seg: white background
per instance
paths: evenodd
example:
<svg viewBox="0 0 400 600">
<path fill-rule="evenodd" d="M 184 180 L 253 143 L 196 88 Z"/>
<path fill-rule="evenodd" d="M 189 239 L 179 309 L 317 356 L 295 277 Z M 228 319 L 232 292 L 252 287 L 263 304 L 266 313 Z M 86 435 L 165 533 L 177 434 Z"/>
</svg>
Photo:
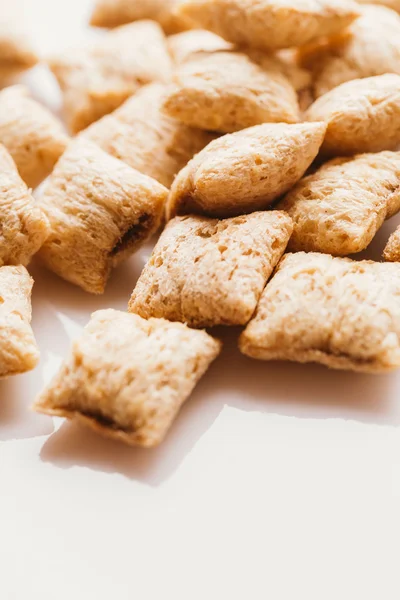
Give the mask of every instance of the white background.
<svg viewBox="0 0 400 600">
<path fill-rule="evenodd" d="M 182 411 L 164 445 L 153 451 L 134 450 L 103 439 L 80 427 L 31 413 L 28 409 L 35 396 L 50 379 L 93 310 L 109 307 L 125 309 L 136 279 L 150 251 L 148 247 L 115 272 L 104 297 L 92 297 L 34 266 L 33 325 L 42 353 L 41 364 L 34 373 L 0 382 L 0 600 L 81 600 L 125 599 L 224 600 L 339 600 L 398 600 L 400 596 L 400 374 L 373 376 L 334 372 L 315 366 L 260 363 L 241 357 L 236 349 L 237 329 L 222 333 L 226 348 Z M 88 36 L 85 26 L 91 3 L 81 0 L 28 0 L 20 3 L 39 49 L 45 54 Z M 36 95 L 57 111 L 59 98 L 54 80 L 44 67 L 37 68 L 26 78 Z M 369 255 L 378 257 L 396 221 L 386 224 Z M 10 1 L 0 0 L 1 11 L 8 10 Z"/>
</svg>

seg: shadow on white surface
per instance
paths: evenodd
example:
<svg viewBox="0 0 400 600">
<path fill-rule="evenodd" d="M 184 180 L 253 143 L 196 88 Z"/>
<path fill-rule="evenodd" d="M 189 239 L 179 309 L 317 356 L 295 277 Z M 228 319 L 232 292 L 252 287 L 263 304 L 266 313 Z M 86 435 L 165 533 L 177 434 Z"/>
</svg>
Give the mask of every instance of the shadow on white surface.
<svg viewBox="0 0 400 600">
<path fill-rule="evenodd" d="M 77 424 L 66 423 L 45 442 L 40 458 L 62 468 L 78 466 L 106 472 L 112 472 L 156 486 L 170 477 L 217 418 L 226 405 L 248 412 L 276 414 L 307 419 L 350 419 L 371 424 L 400 426 L 400 411 L 397 407 L 396 396 L 399 374 L 377 376 L 333 371 L 314 365 L 302 365 L 287 363 L 266 363 L 244 358 L 237 349 L 237 339 L 240 329 L 221 329 L 212 332 L 224 340 L 224 349 L 221 356 L 197 387 L 191 399 L 186 403 L 163 444 L 155 450 L 133 449 L 100 437 Z M 35 280 L 33 299 L 33 325 L 41 351 L 41 363 L 33 373 L 0 382 L 0 440 L 21 439 L 46 435 L 54 431 L 52 419 L 29 412 L 29 407 L 36 396 L 49 381 L 68 352 L 72 340 L 78 336 L 93 311 L 109 307 L 125 310 L 136 281 L 151 251 L 151 243 L 113 272 L 105 294 L 101 296 L 90 295 L 71 285 L 36 264 L 30 270 Z M 383 247 L 398 218 L 386 224 L 363 257 L 379 259 Z"/>
<path fill-rule="evenodd" d="M 13 377 L 0 381 L 0 441 L 20 439 L 28 439 L 48 435 L 52 433 L 54 429 L 52 421 L 41 415 L 36 414 L 29 409 L 33 399 L 30 392 L 35 386 L 34 382 L 36 378 L 36 373 L 29 373 L 22 376 Z"/>
<path fill-rule="evenodd" d="M 240 329 L 221 329 L 211 332 L 224 340 L 224 351 L 198 386 L 190 400 L 185 404 L 164 443 L 158 449 L 148 450 L 130 448 L 116 442 L 104 439 L 75 423 L 65 423 L 43 444 L 41 459 L 65 470 L 76 466 L 104 472 L 117 473 L 156 487 L 172 476 L 200 439 L 212 425 L 226 406 L 253 413 L 264 413 L 308 419 L 348 419 L 376 425 L 400 426 L 400 411 L 397 407 L 396 390 L 400 375 L 396 374 L 376 376 L 334 371 L 315 365 L 303 365 L 287 363 L 271 363 L 247 359 L 237 350 L 237 339 Z M 133 257 L 114 271 L 103 296 L 93 296 L 69 284 L 36 264 L 30 270 L 35 280 L 33 299 L 33 327 L 38 339 L 42 357 L 39 368 L 25 376 L 0 382 L 0 440 L 19 439 L 46 435 L 54 431 L 52 419 L 29 412 L 28 408 L 36 396 L 49 381 L 68 352 L 72 340 L 78 336 L 94 311 L 110 307 L 125 310 L 136 281 L 151 252 L 153 243 L 149 243 Z M 383 248 L 390 234 L 400 221 L 399 216 L 385 224 L 367 251 L 355 257 L 380 260 Z"/>
<path fill-rule="evenodd" d="M 308 419 L 350 419 L 372 424 L 400 426 L 400 413 L 393 401 L 396 375 L 377 376 L 330 371 L 319 366 L 284 363 L 265 363 L 247 359 L 240 354 L 237 348 L 238 329 L 218 330 L 217 334 L 225 343 L 221 358 L 215 363 L 196 389 L 190 400 L 185 404 L 164 443 L 158 448 L 151 450 L 130 448 L 116 442 L 103 439 L 77 423 L 66 423 L 43 445 L 41 459 L 64 469 L 79 466 L 101 471 L 116 473 L 156 486 L 170 478 L 199 440 L 212 425 L 226 405 L 248 412 L 269 413 Z"/>
<path fill-rule="evenodd" d="M 112 308 L 123 310 L 127 310 L 128 302 L 136 282 L 145 263 L 145 259 L 142 253 L 139 253 L 113 271 L 107 286 L 106 291 L 103 295 L 95 295 L 87 293 L 79 288 L 70 284 L 37 264 L 29 269 L 35 280 L 34 294 L 37 293 L 36 301 L 37 311 L 45 301 L 56 307 L 58 312 L 80 320 L 84 326 L 89 319 L 91 313 L 101 309 Z"/>
</svg>

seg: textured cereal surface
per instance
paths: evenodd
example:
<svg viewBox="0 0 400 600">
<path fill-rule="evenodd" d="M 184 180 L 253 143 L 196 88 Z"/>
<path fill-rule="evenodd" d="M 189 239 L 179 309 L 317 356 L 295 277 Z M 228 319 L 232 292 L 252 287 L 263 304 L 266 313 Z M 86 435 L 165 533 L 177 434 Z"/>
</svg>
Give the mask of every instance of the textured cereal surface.
<svg viewBox="0 0 400 600">
<path fill-rule="evenodd" d="M 48 268 L 67 280 L 92 293 L 103 293 L 111 268 L 132 254 L 159 226 L 167 194 L 166 188 L 154 180 L 138 172 L 106 153 L 90 142 L 81 140 L 71 144 L 57 164 L 40 199 L 40 205 L 50 221 L 50 234 L 40 253 L 40 258 Z"/>
<path fill-rule="evenodd" d="M 0 265 L 27 265 L 32 257 L 41 247 L 49 233 L 49 225 L 46 217 L 32 196 L 30 191 L 19 175 L 15 164 L 5 147 L 0 144 Z"/>
<path fill-rule="evenodd" d="M 325 254 L 311 253 L 286 254 L 278 267 L 275 275 L 267 286 L 261 298 L 256 314 L 240 338 L 240 348 L 243 353 L 254 358 L 265 360 L 289 360 L 299 362 L 318 362 L 332 368 L 368 372 L 385 372 L 400 367 L 400 265 L 367 261 L 353 261 L 343 258 L 335 258 Z"/>
<path fill-rule="evenodd" d="M 400 262 L 400 227 L 398 227 L 392 234 L 389 239 L 387 244 L 384 250 L 384 254 L 383 255 L 385 260 L 391 262 Z"/>
<path fill-rule="evenodd" d="M 263 124 L 239 132 L 224 136 L 212 142 L 202 151 L 179 173 L 172 186 L 168 202 L 167 213 L 169 218 L 178 214 L 189 214 L 194 213 L 220 217 L 236 216 L 265 208 L 287 191 L 301 178 L 316 156 L 323 140 L 326 128 L 325 123 L 302 123 L 300 124 Z"/>
<path fill-rule="evenodd" d="M 137 20 L 148 19 L 158 21 L 167 33 L 174 33 L 185 30 L 190 26 L 185 19 L 174 14 L 174 8 L 178 0 L 97 0 L 91 18 L 91 24 L 95 26 L 104 27 L 114 27 L 126 24 Z"/>
<path fill-rule="evenodd" d="M 234 50 L 234 45 L 228 42 L 219 36 L 209 31 L 200 29 L 195 29 L 183 32 L 167 37 L 167 43 L 168 49 L 175 64 L 180 64 L 197 57 L 203 53 L 209 53 L 221 51 L 229 51 Z"/>
<path fill-rule="evenodd" d="M 303 45 L 318 37 L 334 34 L 346 27 L 358 16 L 358 6 L 350 0 L 195 0 L 183 0 L 176 8 L 177 14 L 192 20 L 194 25 L 211 31 L 236 44 L 270 50 Z"/>
<path fill-rule="evenodd" d="M 158 445 L 164 438 L 180 408 L 190 395 L 197 383 L 220 352 L 221 344 L 205 332 L 192 330 L 180 323 L 173 323 L 160 319 L 145 320 L 136 315 L 113 310 L 105 310 L 94 313 L 81 338 L 74 343 L 71 354 L 53 381 L 37 400 L 34 407 L 39 412 L 71 418 L 77 418 L 100 433 L 132 445 L 150 447 Z"/>
<path fill-rule="evenodd" d="M 260 296 L 273 269 L 283 254 L 292 231 L 291 219 L 283 212 L 265 211 L 220 221 L 199 216 L 177 217 L 169 222 L 160 239 L 133 292 L 129 306 L 129 310 L 145 318 L 162 317 L 172 321 L 181 321 L 195 327 L 207 327 L 217 325 L 242 325 L 247 323 L 253 314 Z"/>
<path fill-rule="evenodd" d="M 361 9 L 363 15 L 352 24 L 346 35 L 334 37 L 330 40 L 323 40 L 308 47 L 301 49 L 299 56 L 300 63 L 313 71 L 315 97 L 321 96 L 342 83 L 356 79 L 381 75 L 388 73 L 400 74 L 400 16 L 392 10 L 382 6 L 364 5 Z"/>
<path fill-rule="evenodd" d="M 64 106 L 66 118 L 71 131 L 76 133 L 117 108 L 143 85 L 156 81 L 168 81 L 171 76 L 171 60 L 167 49 L 164 35 L 159 25 L 152 21 L 140 21 L 112 30 L 90 45 L 86 45 L 66 52 L 50 61 L 50 66 L 59 83 L 64 95 Z"/>
<path fill-rule="evenodd" d="M 203 129 L 229 133 L 267 122 L 281 122 L 294 123 L 299 121 L 299 110 L 296 93 L 289 81 L 273 61 L 268 69 L 258 65 L 244 54 L 237 52 L 222 52 L 205 53 L 181 65 L 175 71 L 171 85 L 168 87 L 162 109 L 169 115 L 190 126 Z"/>
<path fill-rule="evenodd" d="M 67 146 L 69 139 L 59 121 L 43 106 L 30 97 L 27 88 L 21 85 L 16 85 L 4 89 L 0 93 L 0 141 L 8 150 L 15 162 L 22 178 L 30 188 L 36 187 L 43 179 L 49 175 L 55 164 Z"/>
<path fill-rule="evenodd" d="M 286 196 L 277 207 L 287 211 L 294 221 L 294 230 L 289 246 L 291 251 L 317 251 L 342 256 L 362 251 L 367 247 L 386 218 L 390 217 L 400 209 L 400 152 L 387 152 L 374 154 L 365 154 L 350 158 L 334 159 L 326 163 L 314 173 L 303 178 Z"/>
<path fill-rule="evenodd" d="M 387 74 L 379 76 L 351 81 L 340 85 L 318 99 L 308 110 L 306 118 L 311 121 L 325 121 L 328 126 L 324 141 L 321 150 L 325 154 L 333 156 L 343 156 L 366 152 L 378 152 L 384 150 L 390 150 L 400 148 L 400 75 L 392 74 Z"/>
<path fill-rule="evenodd" d="M 30 323 L 31 319 L 31 294 L 33 282 L 24 266 L 2 266 L 0 270 L 0 378 L 23 373 L 31 370 L 37 365 L 39 358 L 39 352 Z"/>
<path fill-rule="evenodd" d="M 111 114 L 104 117 L 82 132 L 81 136 L 94 142 L 107 152 L 118 158 L 139 171 L 155 179 L 170 189 L 176 175 L 189 161 L 192 157 L 206 146 L 215 137 L 210 133 L 189 127 L 166 115 L 160 110 L 165 90 L 164 84 L 154 83 L 144 87 L 128 100 L 118 109 Z"/>
</svg>

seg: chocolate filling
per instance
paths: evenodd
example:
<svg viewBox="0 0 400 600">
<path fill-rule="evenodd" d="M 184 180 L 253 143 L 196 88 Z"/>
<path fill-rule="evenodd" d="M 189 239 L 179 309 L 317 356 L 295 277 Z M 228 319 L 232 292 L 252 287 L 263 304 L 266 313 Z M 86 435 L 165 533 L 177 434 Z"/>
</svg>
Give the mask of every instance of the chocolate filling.
<svg viewBox="0 0 400 600">
<path fill-rule="evenodd" d="M 110 252 L 110 256 L 114 256 L 134 245 L 144 236 L 146 232 L 149 228 L 152 217 L 147 214 L 145 214 L 140 217 L 138 221 L 128 229 L 118 241 Z"/>
<path fill-rule="evenodd" d="M 100 425 L 105 428 L 115 431 L 123 431 L 129 433 L 133 431 L 128 428 L 125 428 L 119 425 L 112 419 L 103 415 L 103 414 L 97 411 L 93 410 L 93 411 L 86 410 L 84 411 L 80 411 L 81 414 L 86 417 L 96 421 Z"/>
</svg>

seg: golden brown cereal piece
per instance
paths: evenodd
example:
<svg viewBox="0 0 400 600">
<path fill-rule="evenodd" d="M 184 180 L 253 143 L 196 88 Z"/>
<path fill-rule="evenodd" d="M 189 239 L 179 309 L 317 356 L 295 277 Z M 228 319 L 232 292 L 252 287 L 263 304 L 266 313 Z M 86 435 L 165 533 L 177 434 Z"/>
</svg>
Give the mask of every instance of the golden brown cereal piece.
<svg viewBox="0 0 400 600">
<path fill-rule="evenodd" d="M 39 358 L 39 352 L 31 326 L 31 294 L 33 281 L 24 266 L 2 266 L 0 270 L 0 378 L 23 373 L 31 370 L 37 365 Z"/>
<path fill-rule="evenodd" d="M 397 149 L 400 145 L 400 76 L 395 74 L 387 74 L 380 76 L 356 80 L 342 84 L 319 98 L 308 110 L 306 117 L 309 121 L 325 121 L 328 126 L 324 141 L 320 151 L 327 155 L 338 156 L 353 155 L 357 153 Z"/>
<path fill-rule="evenodd" d="M 171 76 L 171 62 L 162 30 L 157 23 L 150 21 L 141 21 L 115 29 L 93 43 L 64 54 L 52 60 L 50 66 L 64 93 L 65 112 L 70 129 L 75 133 L 117 108 L 143 85 L 156 81 L 168 81 Z"/>
<path fill-rule="evenodd" d="M 30 188 L 36 187 L 43 179 L 49 175 L 58 159 L 64 151 L 69 140 L 60 122 L 44 107 L 30 97 L 27 88 L 21 85 L 17 85 L 6 88 L 0 92 L 0 143 L 4 144 L 14 160 L 22 178 Z"/>
<path fill-rule="evenodd" d="M 240 338 L 240 349 L 246 355 L 263 360 L 289 360 L 299 362 L 319 362 L 331 368 L 376 373 L 389 371 L 400 367 L 400 265 L 367 261 L 356 261 L 315 253 L 286 254 L 280 263 L 274 276 L 265 289 L 254 317 Z"/>
<path fill-rule="evenodd" d="M 299 110 L 296 93 L 289 81 L 272 61 L 269 70 L 260 67 L 244 54 L 236 52 L 216 52 L 202 54 L 178 67 L 174 74 L 173 81 L 167 90 L 162 109 L 169 115 L 181 121 L 187 125 L 203 129 L 229 133 L 266 122 L 281 122 L 294 123 L 299 121 Z M 231 84 L 234 75 L 234 85 Z"/>
<path fill-rule="evenodd" d="M 282 211 L 264 211 L 220 221 L 199 216 L 177 217 L 168 223 L 157 244 L 150 259 L 137 283 L 129 304 L 129 310 L 145 318 L 160 317 L 173 321 L 180 321 L 194 327 L 209 327 L 217 325 L 244 325 L 251 319 L 267 280 L 284 252 L 292 230 L 292 220 Z"/>
<path fill-rule="evenodd" d="M 49 234 L 49 224 L 46 217 L 32 196 L 30 191 L 19 175 L 15 164 L 4 146 L 0 145 L 0 266 L 7 265 L 27 265 L 32 257 L 40 248 Z"/>
<path fill-rule="evenodd" d="M 34 406 L 35 410 L 46 414 L 78 419 L 101 434 L 135 446 L 152 447 L 161 443 L 180 409 L 221 349 L 221 343 L 202 331 L 192 330 L 180 323 L 173 323 L 160 319 L 145 320 L 136 315 L 109 309 L 94 313 L 81 338 L 74 343 L 71 355 L 65 362 L 60 371 L 48 388 L 37 400 Z"/>
<path fill-rule="evenodd" d="M 294 230 L 288 249 L 295 251 L 316 251 L 340 256 L 360 252 L 367 247 L 386 218 L 393 216 L 400 208 L 400 152 L 387 152 L 374 154 L 365 154 L 350 158 L 333 159 L 325 164 L 315 172 L 299 181 L 296 185 L 278 205 L 279 209 L 286 210 L 294 221 Z"/>
<path fill-rule="evenodd" d="M 16 20 L 12 21 L 4 14 L 0 16 L 0 77 L 3 78 L 3 74 L 9 76 L 20 71 L 33 67 L 38 61 L 38 57 L 30 42 L 29 37 L 27 34 Z M 11 8 L 8 6 L 7 11 Z"/>
<path fill-rule="evenodd" d="M 393 11 L 383 6 L 366 6 L 361 7 L 362 16 L 354 22 L 345 35 L 322 41 L 300 50 L 299 55 L 300 64 L 313 70 L 314 86 L 314 94 L 317 98 L 346 81 L 392 73 L 400 74 L 400 16 Z"/>
<path fill-rule="evenodd" d="M 326 125 L 322 123 L 302 123 L 300 124 L 263 124 L 232 134 L 224 136 L 212 142 L 189 162 L 187 166 L 178 174 L 171 189 L 167 207 L 167 217 L 170 218 L 178 214 L 188 214 L 193 213 L 225 218 L 264 209 L 286 192 L 299 180 L 317 155 L 325 133 Z"/>
<path fill-rule="evenodd" d="M 50 221 L 51 231 L 49 237 L 40 252 L 40 257 L 47 267 L 62 277 L 89 292 L 99 294 L 103 293 L 111 269 L 132 254 L 158 228 L 168 191 L 161 184 L 131 168 L 103 151 L 92 143 L 83 140 L 71 144 L 57 164 L 47 183 L 40 205 Z"/>
<path fill-rule="evenodd" d="M 94 142 L 107 152 L 118 158 L 139 171 L 155 179 L 170 189 L 176 175 L 196 153 L 203 149 L 215 136 L 207 132 L 188 127 L 160 111 L 165 88 L 163 84 L 154 83 L 144 87 L 118 109 L 111 114 L 104 117 L 82 132 L 81 136 Z"/>
<path fill-rule="evenodd" d="M 273 0 L 184 0 L 176 6 L 176 13 L 184 18 L 191 19 L 194 25 L 211 31 L 236 44 L 268 50 L 272 50 L 304 45 L 319 37 L 337 33 L 350 24 L 359 15 L 358 6 L 350 0 L 285 0 L 281 1 Z"/>
<path fill-rule="evenodd" d="M 400 262 L 400 226 L 391 235 L 385 248 L 383 256 L 386 261 L 393 262 Z"/>
<path fill-rule="evenodd" d="M 311 87 L 312 80 L 311 73 L 307 70 L 300 67 L 297 63 L 297 54 L 292 50 L 283 50 L 273 55 L 254 49 L 244 48 L 243 51 L 248 55 L 251 60 L 259 65 L 268 73 L 272 71 L 274 74 L 278 71 L 289 80 L 292 86 L 296 91 L 300 100 L 304 105 L 304 100 Z M 232 51 L 235 49 L 234 45 L 226 41 L 221 37 L 206 30 L 192 30 L 168 37 L 168 46 L 173 59 L 176 64 L 181 64 L 189 60 L 194 60 L 202 56 L 206 53 L 210 53 L 224 51 Z M 313 101 L 311 100 L 306 107 Z"/>
<path fill-rule="evenodd" d="M 143 19 L 149 19 L 158 21 L 167 33 L 175 33 L 187 29 L 191 26 L 185 19 L 174 14 L 174 8 L 178 0 L 96 0 L 95 7 L 91 17 L 90 25 L 101 27 L 114 27 Z"/>
<path fill-rule="evenodd" d="M 172 35 L 167 38 L 167 43 L 169 51 L 175 64 L 180 64 L 197 57 L 203 53 L 208 53 L 222 51 L 229 51 L 234 50 L 234 45 L 228 42 L 219 36 L 207 30 L 195 29 Z"/>
</svg>

